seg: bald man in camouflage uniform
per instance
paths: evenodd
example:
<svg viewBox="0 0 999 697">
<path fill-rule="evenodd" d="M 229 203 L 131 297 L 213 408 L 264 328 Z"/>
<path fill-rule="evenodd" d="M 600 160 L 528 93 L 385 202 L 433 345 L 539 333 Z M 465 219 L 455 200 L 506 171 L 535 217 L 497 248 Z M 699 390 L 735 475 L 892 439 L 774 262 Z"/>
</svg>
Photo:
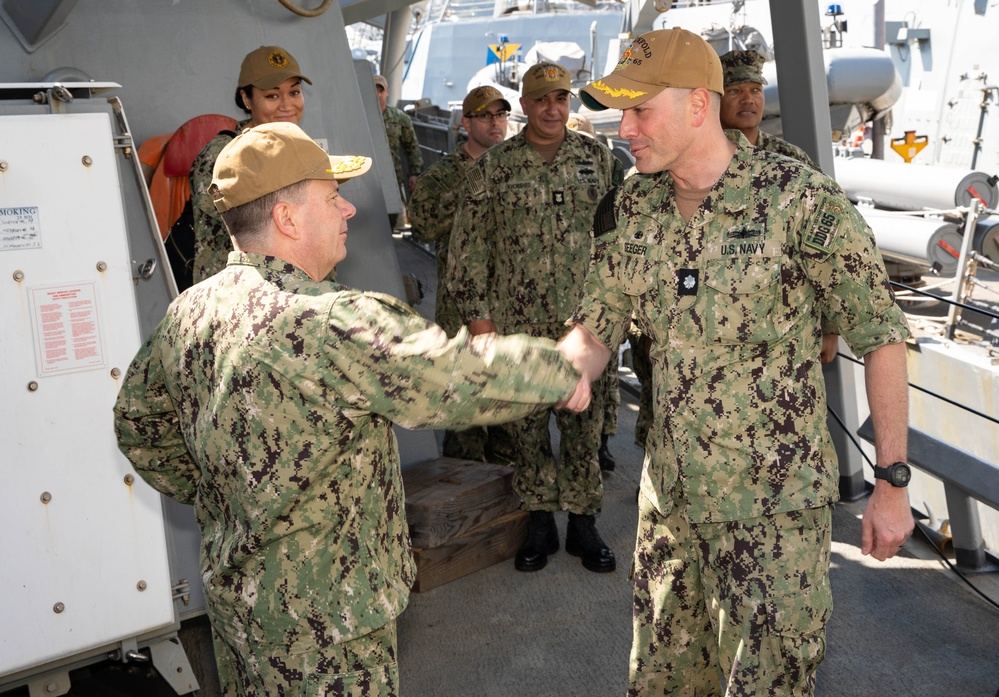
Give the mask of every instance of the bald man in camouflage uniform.
<svg viewBox="0 0 999 697">
<path fill-rule="evenodd" d="M 415 572 L 407 529 L 394 423 L 413 428 L 492 423 L 517 418 L 571 395 L 579 377 L 548 340 L 472 336 L 461 330 L 453 339 L 392 296 L 361 292 L 322 280 L 346 254 L 347 220 L 357 211 L 339 192 L 340 182 L 363 174 L 371 165 L 365 157 L 330 157 L 293 123 L 270 123 L 243 132 L 220 153 L 211 190 L 236 247 L 223 271 L 179 296 L 131 364 L 114 409 L 119 446 L 145 480 L 168 497 L 194 506 L 203 536 L 202 573 L 224 695 L 399 695 L 395 621 L 406 605 Z"/>
<path fill-rule="evenodd" d="M 620 179 L 621 168 L 607 147 L 595 140 L 566 128 L 571 84 L 567 70 L 558 64 L 545 62 L 531 67 L 523 77 L 521 104 L 528 121 L 522 132 L 486 152 L 468 173 L 465 195 L 452 232 L 448 266 L 449 288 L 471 332 L 521 333 L 557 339 L 565 332 L 564 324 L 579 299 L 590 256 L 593 213 L 601 197 Z M 522 571 L 539 571 L 560 546 L 553 511 L 569 511 L 566 551 L 581 558 L 585 568 L 599 573 L 615 569 L 615 558 L 596 532 L 595 517 L 601 506 L 603 489 L 598 459 L 602 405 L 595 399 L 587 414 L 555 414 L 561 437 L 561 458 L 557 464 L 553 456 L 547 414 L 537 414 L 516 425 L 517 465 L 513 487 L 531 514 L 528 537 L 515 558 L 515 568 Z"/>
<path fill-rule="evenodd" d="M 447 286 L 447 262 L 451 232 L 464 187 L 465 173 L 486 150 L 505 139 L 511 105 L 494 86 L 479 86 L 470 91 L 463 100 L 461 124 L 468 136 L 453 152 L 432 165 L 418 177 L 408 206 L 412 235 L 421 242 L 434 243 L 438 281 L 435 314 L 435 321 L 452 337 L 464 323 Z M 442 451 L 444 456 L 473 460 L 506 463 L 512 461 L 512 442 L 504 425 L 445 431 Z"/>
<path fill-rule="evenodd" d="M 588 378 L 598 374 L 635 315 L 642 331 L 651 337 L 656 407 L 642 479 L 635 564 L 634 629 L 628 695 L 810 695 L 825 649 L 824 628 L 833 606 L 829 584 L 831 505 L 838 497 L 836 456 L 826 426 L 824 385 L 819 360 L 821 319 L 826 313 L 858 356 L 864 356 L 879 465 L 887 465 L 906 458 L 907 394 L 904 340 L 910 335 L 869 229 L 835 182 L 798 163 L 728 139 L 719 122 L 722 72 L 718 56 L 701 37 L 681 29 L 652 31 L 636 38 L 611 74 L 581 89 L 581 99 L 592 108 L 622 108 L 621 135 L 629 140 L 639 173 L 599 204 L 595 256 L 572 330 L 562 344 Z M 878 478 L 863 519 L 862 552 L 882 560 L 894 555 L 914 527 L 905 487 Z"/>
</svg>

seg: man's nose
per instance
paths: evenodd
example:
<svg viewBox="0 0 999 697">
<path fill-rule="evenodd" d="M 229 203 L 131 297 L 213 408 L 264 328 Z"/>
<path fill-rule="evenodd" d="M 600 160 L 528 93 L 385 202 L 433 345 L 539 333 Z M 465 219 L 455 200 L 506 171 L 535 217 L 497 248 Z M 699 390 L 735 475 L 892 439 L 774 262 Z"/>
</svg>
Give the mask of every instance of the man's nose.
<svg viewBox="0 0 999 697">
<path fill-rule="evenodd" d="M 622 114 L 621 121 L 619 127 L 619 135 L 621 138 L 630 140 L 635 133 L 633 125 L 633 119 L 630 114 L 630 110 L 625 110 Z"/>
</svg>

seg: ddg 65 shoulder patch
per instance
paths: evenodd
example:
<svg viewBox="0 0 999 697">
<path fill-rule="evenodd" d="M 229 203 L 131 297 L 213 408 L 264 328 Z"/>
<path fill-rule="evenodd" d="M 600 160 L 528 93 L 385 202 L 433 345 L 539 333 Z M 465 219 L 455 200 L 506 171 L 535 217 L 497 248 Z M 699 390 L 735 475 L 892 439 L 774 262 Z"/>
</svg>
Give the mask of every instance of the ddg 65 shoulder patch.
<svg viewBox="0 0 999 697">
<path fill-rule="evenodd" d="M 594 238 L 600 237 L 614 230 L 617 222 L 615 206 L 615 202 L 617 187 L 614 187 L 602 198 L 597 207 L 594 215 L 593 232 Z"/>
<path fill-rule="evenodd" d="M 838 235 L 843 218 L 848 214 L 842 201 L 829 195 L 824 195 L 820 201 L 816 211 L 812 218 L 812 224 L 809 230 L 805 233 L 803 241 L 805 245 L 823 251 L 829 251 L 834 238 Z"/>
</svg>

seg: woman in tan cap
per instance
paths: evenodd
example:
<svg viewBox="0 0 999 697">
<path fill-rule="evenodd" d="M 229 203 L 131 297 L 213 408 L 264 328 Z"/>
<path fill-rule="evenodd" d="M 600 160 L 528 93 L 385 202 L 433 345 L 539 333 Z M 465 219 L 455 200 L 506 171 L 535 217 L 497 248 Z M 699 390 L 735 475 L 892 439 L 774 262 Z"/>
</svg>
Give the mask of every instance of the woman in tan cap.
<svg viewBox="0 0 999 697">
<path fill-rule="evenodd" d="M 245 56 L 242 63 L 235 95 L 235 102 L 249 117 L 239 123 L 235 131 L 222 131 L 209 142 L 194 161 L 190 176 L 190 183 L 194 223 L 195 255 L 192 280 L 197 283 L 213 275 L 225 267 L 232 246 L 226 229 L 208 192 L 216 159 L 221 151 L 238 133 L 258 125 L 282 121 L 298 125 L 303 115 L 304 107 L 303 81 L 311 85 L 312 81 L 303 75 L 295 58 L 283 48 L 276 46 L 261 46 Z"/>
</svg>

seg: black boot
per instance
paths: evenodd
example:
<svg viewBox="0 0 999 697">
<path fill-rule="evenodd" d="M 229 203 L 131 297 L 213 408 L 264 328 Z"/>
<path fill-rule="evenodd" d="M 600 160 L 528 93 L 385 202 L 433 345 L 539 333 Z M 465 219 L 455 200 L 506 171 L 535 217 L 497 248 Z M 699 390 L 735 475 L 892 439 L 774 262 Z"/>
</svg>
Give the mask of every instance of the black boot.
<svg viewBox="0 0 999 697">
<path fill-rule="evenodd" d="M 600 469 L 607 472 L 614 471 L 616 466 L 616 461 L 609 451 L 608 446 L 608 434 L 601 435 L 601 444 L 598 453 L 598 457 Z"/>
<path fill-rule="evenodd" d="M 549 511 L 534 510 L 530 512 L 530 518 L 528 525 L 527 538 L 518 550 L 515 559 L 515 568 L 519 571 L 527 572 L 540 570 L 546 566 L 548 555 L 556 553 L 559 548 L 558 532 L 553 513 Z"/>
<path fill-rule="evenodd" d="M 583 566 L 588 570 L 599 573 L 615 571 L 616 561 L 613 552 L 605 545 L 596 529 L 594 515 L 579 515 L 570 513 L 568 523 L 565 548 L 567 553 L 581 558 Z"/>
</svg>

